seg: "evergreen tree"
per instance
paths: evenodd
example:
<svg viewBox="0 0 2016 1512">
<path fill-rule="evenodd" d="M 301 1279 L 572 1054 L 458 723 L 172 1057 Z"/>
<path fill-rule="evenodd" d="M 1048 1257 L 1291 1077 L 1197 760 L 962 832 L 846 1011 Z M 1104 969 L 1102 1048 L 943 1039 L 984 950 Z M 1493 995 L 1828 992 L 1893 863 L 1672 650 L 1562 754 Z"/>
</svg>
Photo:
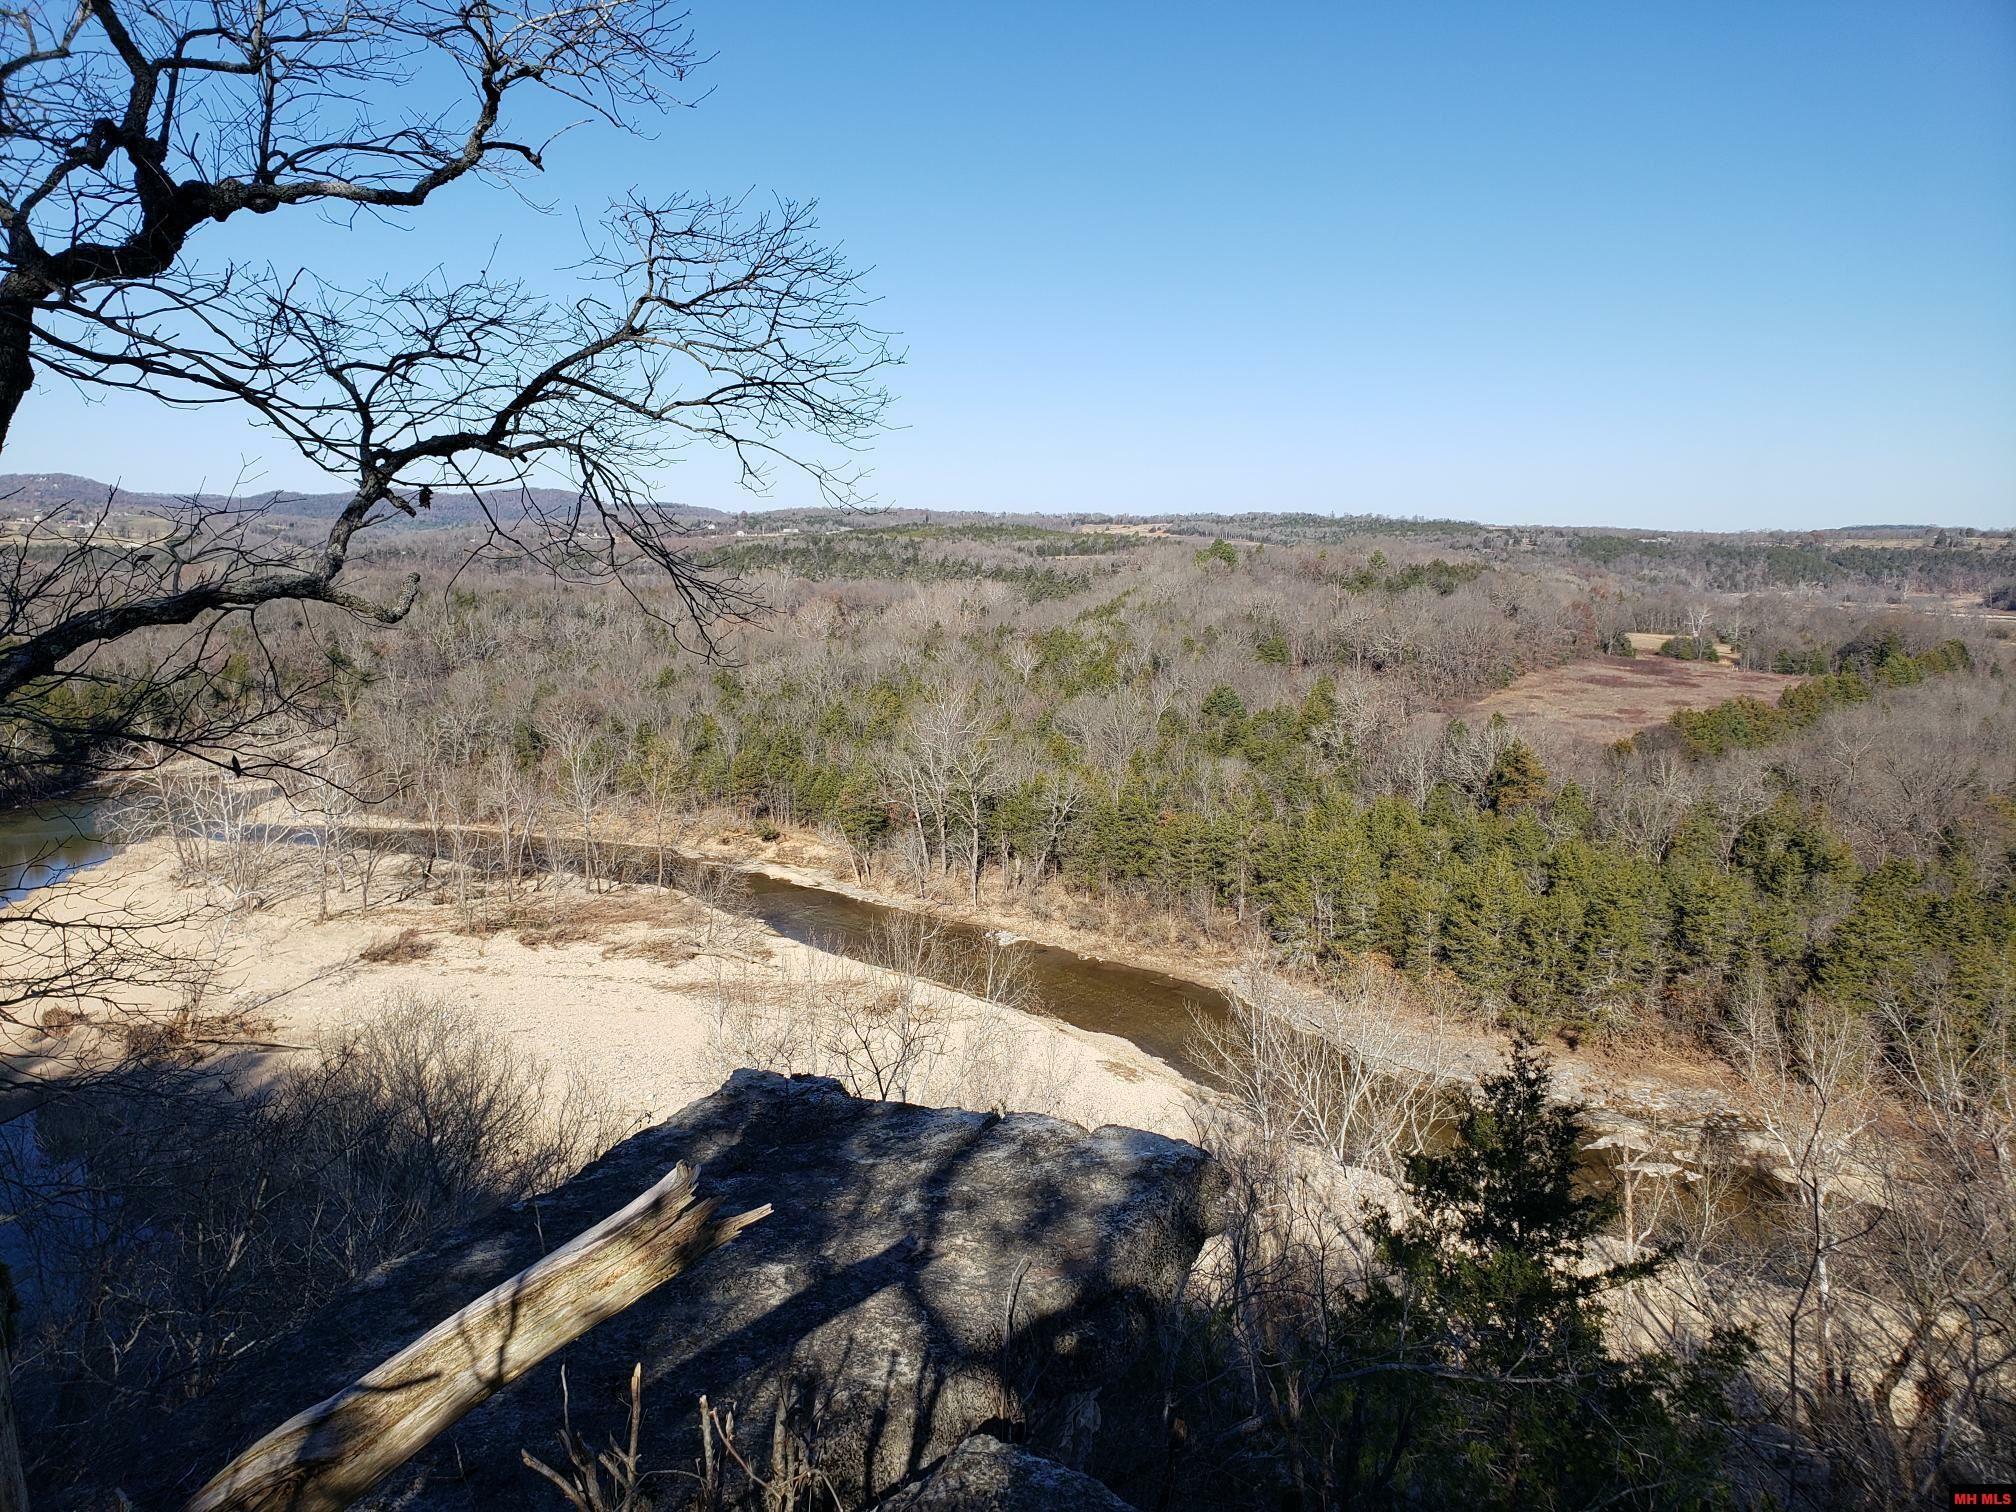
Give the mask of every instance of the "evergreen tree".
<svg viewBox="0 0 2016 1512">
<path fill-rule="evenodd" d="M 1830 997 L 1874 1011 L 1886 1005 L 1912 1001 L 1935 967 L 1927 955 L 1935 934 L 1931 918 L 1931 900 L 1918 869 L 1905 860 L 1892 858 L 1870 871 L 1861 881 L 1854 905 L 1829 935 L 1817 976 L 1818 984 Z"/>
<path fill-rule="evenodd" d="M 1487 1001 L 1510 999 L 1518 971 L 1521 928 L 1532 904 L 1531 893 L 1505 854 L 1496 852 L 1478 866 L 1460 866 L 1454 870 L 1442 919 L 1442 949 L 1444 958 L 1458 977 Z"/>
<path fill-rule="evenodd" d="M 1492 811 L 1504 814 L 1514 813 L 1544 803 L 1548 792 L 1548 774 L 1530 747 L 1522 740 L 1513 740 L 1497 757 L 1486 779 L 1485 800 Z"/>
<path fill-rule="evenodd" d="M 1550 806 L 1549 817 L 1553 829 L 1558 833 L 1564 831 L 1576 835 L 1587 834 L 1595 823 L 1595 811 L 1580 785 L 1572 781 L 1565 784 L 1555 796 Z"/>
<path fill-rule="evenodd" d="M 1749 899 L 1743 875 L 1723 869 L 1713 809 L 1704 803 L 1691 812 L 1671 843 L 1662 869 L 1671 910 L 1671 939 L 1685 969 L 1715 972 L 1727 965 L 1745 929 Z"/>
<path fill-rule="evenodd" d="M 1589 1251 L 1613 1211 L 1577 1181 L 1578 1155 L 1587 1134 L 1579 1109 L 1551 1104 L 1548 1065 L 1527 1040 L 1512 1049 L 1506 1067 L 1466 1100 L 1449 1149 L 1408 1158 L 1409 1216 L 1370 1220 L 1379 1269 L 1364 1292 L 1346 1301 L 1339 1321 L 1366 1360 L 1342 1389 L 1335 1410 L 1344 1424 L 1340 1503 L 1559 1508 L 1597 1506 L 1696 1508 L 1729 1501 L 1718 1472 L 1728 1385 L 1752 1346 L 1741 1333 L 1720 1334 L 1686 1363 L 1658 1353 L 1627 1359 L 1606 1344 L 1603 1293 L 1656 1272 L 1663 1256 L 1615 1266 L 1591 1265 Z"/>
</svg>

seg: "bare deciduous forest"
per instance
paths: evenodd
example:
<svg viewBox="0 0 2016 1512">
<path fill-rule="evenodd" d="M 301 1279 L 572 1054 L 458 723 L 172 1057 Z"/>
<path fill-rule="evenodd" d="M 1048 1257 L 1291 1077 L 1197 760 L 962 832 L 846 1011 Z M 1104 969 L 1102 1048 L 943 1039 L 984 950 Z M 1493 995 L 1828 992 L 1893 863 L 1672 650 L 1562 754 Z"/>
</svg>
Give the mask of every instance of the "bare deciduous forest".
<svg viewBox="0 0 2016 1512">
<path fill-rule="evenodd" d="M 49 414 L 235 415 L 331 492 L 146 493 L 62 471 L 0 479 L 0 1508 L 466 1503 L 500 1473 L 523 1505 L 798 1509 L 906 1506 L 978 1439 L 1104 1507 L 1907 1508 L 2016 1465 L 2016 535 L 1972 526 L 1692 531 L 1187 507 L 1161 512 L 879 507 L 866 480 L 902 356 L 864 275 L 803 201 L 637 187 L 590 214 L 560 164 L 580 141 L 654 145 L 710 56 L 682 14 L 645 0 L 549 8 L 441 0 L 295 5 L 35 0 L 0 17 L 0 444 L 11 467 Z M 935 1265 L 989 1288 L 943 1361 L 934 1317 L 865 1341 L 887 1356 L 869 1432 L 825 1432 L 852 1358 L 799 1360 L 809 1324 L 762 1366 L 803 1373 L 759 1424 L 715 1384 L 632 1358 L 619 1419 L 561 1369 L 599 1326 L 713 1285 L 804 1213 L 725 1211 L 686 1156 L 564 1234 L 541 1215 L 698 1107 L 782 1107 L 806 1076 L 824 1112 L 1052 1154 L 952 1195 L 954 1174 L 906 1166 L 854 1222 L 905 1230 L 874 1257 L 851 1255 L 850 1192 L 816 1193 L 816 1237 L 747 1270 L 895 1296 Z M 314 1331 L 463 1243 L 516 1259 L 320 1398 L 218 1433 L 244 1382 L 361 1347 Z M 473 257 L 455 216 L 479 192 L 579 233 L 547 277 Z M 465 1465 L 457 1425 L 557 1386 L 557 1415 L 495 1465 Z M 460 1326 L 490 1330 L 443 1374 L 454 1408 L 385 1406 L 404 1360 L 454 1356 Z M 442 260 L 413 277 L 364 275 L 377 232 L 421 226 Z M 898 1399 L 950 1435 L 885 1465 Z M 666 502 L 672 464 L 712 457 L 711 505 Z M 1099 1314 L 1030 1325 L 1023 1282 Z M 945 1259 L 1026 1253 L 1009 1281 Z M 982 1208 L 1008 1188 L 1038 1194 L 1012 1223 Z M 750 1327 L 799 1317 L 780 1293 Z"/>
<path fill-rule="evenodd" d="M 1625 1270 L 1660 1256 L 1659 1278 L 1616 1282 L 1610 1325 L 1682 1373 L 1648 1391 L 1664 1420 L 1749 1498 L 1830 1495 L 1901 1506 L 1958 1466 L 1998 1468 L 2011 1364 L 2010 1016 L 2016 973 L 2016 774 L 2008 623 L 1949 601 L 1990 596 L 2016 561 L 1998 537 L 1894 549 L 1675 538 L 1621 554 L 1614 538 L 1352 520 L 1192 522 L 1137 539 L 1086 522 L 792 513 L 694 524 L 695 571 L 730 582 L 749 611 L 717 626 L 718 658 L 696 659 L 622 591 L 561 584 L 537 562 L 490 552 L 392 628 L 305 608 L 220 627 L 206 654 L 205 721 L 290 732 L 277 786 L 334 832 L 338 869 L 361 868 L 374 827 L 416 834 L 442 897 L 470 927 L 524 926 L 508 877 L 558 866 L 593 893 L 623 889 L 613 857 L 646 855 L 674 883 L 694 856 L 769 858 L 908 905 L 1022 931 L 1099 934 L 1108 954 L 1219 963 L 1255 986 L 1197 1053 L 1220 1085 L 1209 1134 L 1249 1192 L 1211 1372 L 1169 1380 L 1186 1412 L 1252 1422 L 1240 1449 L 1304 1486 L 1347 1487 L 1372 1452 L 1330 1407 L 1379 1329 L 1358 1277 L 1419 1263 L 1365 1235 L 1322 1169 L 1405 1182 L 1446 1095 L 1390 1043 L 1389 1018 L 1481 1041 L 1505 1029 L 1608 1063 L 1704 1067 L 1740 1111 L 1740 1133 L 1696 1121 L 1609 1137 L 1617 1208 L 1588 1231 Z M 1766 671 L 1778 690 L 1687 707 L 1623 740 L 1591 739 L 1571 723 L 1475 714 L 1495 691 L 1556 675 L 1644 664 L 1689 669 L 1697 689 Z M 899 1090 L 953 1050 L 945 1024 L 886 1007 L 809 1037 L 740 1009 L 722 1021 L 736 1059 L 841 1073 L 872 1096 Z M 171 763 L 141 781 L 137 820 L 218 852 L 188 861 L 256 909 L 273 890 L 251 850 L 257 804 L 229 819 L 231 777 Z M 358 589 L 447 573 L 472 542 L 450 526 L 395 532 L 355 565 Z M 85 708 L 49 717 L 75 744 L 45 744 L 19 771 L 94 764 Z M 1724 587 L 1741 551 L 1759 575 L 1792 550 L 1829 581 Z M 118 649 L 137 684 L 164 654 L 139 636 Z M 1237 1357 L 1265 1367 L 1240 1391 L 1218 1372 Z M 973 988 L 1024 1003 L 1003 976 Z"/>
</svg>

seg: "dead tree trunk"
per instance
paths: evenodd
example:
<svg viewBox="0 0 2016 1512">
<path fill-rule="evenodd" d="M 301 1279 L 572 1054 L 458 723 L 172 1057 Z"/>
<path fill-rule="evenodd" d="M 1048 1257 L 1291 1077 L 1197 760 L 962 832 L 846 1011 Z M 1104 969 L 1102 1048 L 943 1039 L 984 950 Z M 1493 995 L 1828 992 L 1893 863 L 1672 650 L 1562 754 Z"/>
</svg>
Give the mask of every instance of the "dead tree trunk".
<svg viewBox="0 0 2016 1512">
<path fill-rule="evenodd" d="M 619 1313 L 769 1212 L 769 1206 L 716 1222 L 714 1201 L 694 1199 L 694 1173 L 683 1163 L 633 1202 L 452 1315 L 351 1385 L 289 1420 L 240 1454 L 189 1501 L 186 1512 L 317 1512 L 345 1507 L 491 1395 L 597 1324 Z"/>
<path fill-rule="evenodd" d="M 0 1337 L 0 1512 L 27 1512 L 28 1502 L 11 1392 L 11 1352 L 5 1337 Z"/>
</svg>

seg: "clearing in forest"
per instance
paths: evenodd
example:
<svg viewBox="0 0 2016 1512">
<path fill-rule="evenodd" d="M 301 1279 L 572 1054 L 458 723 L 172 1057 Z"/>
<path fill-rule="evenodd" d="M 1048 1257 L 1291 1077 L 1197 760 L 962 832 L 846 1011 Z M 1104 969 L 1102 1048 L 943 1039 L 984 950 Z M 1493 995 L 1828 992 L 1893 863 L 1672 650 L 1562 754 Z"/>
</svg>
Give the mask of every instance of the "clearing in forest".
<svg viewBox="0 0 2016 1512">
<path fill-rule="evenodd" d="M 1474 723 L 1498 714 L 1525 728 L 1550 730 L 1569 737 L 1607 743 L 1663 723 L 1678 709 L 1703 709 L 1743 695 L 1774 703 L 1782 691 L 1802 679 L 1792 676 L 1743 670 L 1725 664 L 1681 662 L 1667 657 L 1643 656 L 1633 659 L 1606 657 L 1529 673 L 1462 709 L 1461 717 Z"/>
</svg>

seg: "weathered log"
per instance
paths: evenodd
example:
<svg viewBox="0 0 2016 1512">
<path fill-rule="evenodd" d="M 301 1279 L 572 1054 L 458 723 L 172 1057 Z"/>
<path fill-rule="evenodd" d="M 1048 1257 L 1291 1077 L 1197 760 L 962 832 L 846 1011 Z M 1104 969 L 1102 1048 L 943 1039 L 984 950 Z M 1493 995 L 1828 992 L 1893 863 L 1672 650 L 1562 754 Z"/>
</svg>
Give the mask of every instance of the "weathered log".
<svg viewBox="0 0 2016 1512">
<path fill-rule="evenodd" d="M 694 1199 L 694 1172 L 682 1162 L 634 1201 L 461 1309 L 343 1390 L 290 1419 L 239 1455 L 187 1503 L 188 1512 L 319 1512 L 347 1506 L 487 1398 L 605 1319 L 614 1316 L 772 1210 L 768 1206 L 715 1222 L 715 1201 Z"/>
</svg>

